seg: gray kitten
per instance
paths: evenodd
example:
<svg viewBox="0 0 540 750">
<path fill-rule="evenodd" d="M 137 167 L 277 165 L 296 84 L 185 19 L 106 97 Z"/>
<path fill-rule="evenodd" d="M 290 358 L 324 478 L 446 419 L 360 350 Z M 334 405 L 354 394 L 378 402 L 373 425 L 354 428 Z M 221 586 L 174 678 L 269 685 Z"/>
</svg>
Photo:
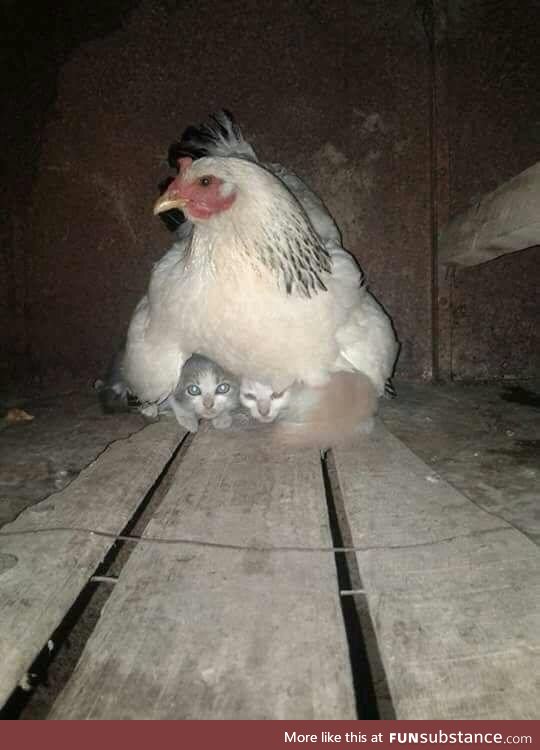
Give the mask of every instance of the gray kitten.
<svg viewBox="0 0 540 750">
<path fill-rule="evenodd" d="M 169 401 L 161 411 L 168 411 L 172 408 L 178 421 L 192 432 L 196 432 L 198 428 L 199 419 L 207 419 L 211 421 L 213 426 L 218 429 L 224 429 L 230 427 L 233 422 L 231 412 L 238 406 L 239 381 L 230 373 L 211 360 L 201 355 L 194 354 L 183 366 L 179 382 L 174 393 L 176 403 Z"/>
</svg>

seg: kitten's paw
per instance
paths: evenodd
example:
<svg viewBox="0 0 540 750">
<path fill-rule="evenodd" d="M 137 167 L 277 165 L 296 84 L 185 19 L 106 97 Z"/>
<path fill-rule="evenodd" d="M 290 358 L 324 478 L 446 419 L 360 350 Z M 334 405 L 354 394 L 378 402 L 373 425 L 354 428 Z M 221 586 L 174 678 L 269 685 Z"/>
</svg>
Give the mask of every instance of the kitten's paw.
<svg viewBox="0 0 540 750">
<path fill-rule="evenodd" d="M 186 428 L 190 432 L 194 433 L 198 432 L 199 426 L 198 420 L 190 418 L 183 418 L 181 423 L 179 419 L 180 424 Z"/>
<path fill-rule="evenodd" d="M 222 414 L 212 420 L 212 425 L 217 429 L 226 429 L 231 427 L 233 421 L 230 414 Z"/>
<path fill-rule="evenodd" d="M 174 396 L 170 395 L 164 404 L 171 408 L 177 421 L 181 427 L 191 432 L 198 432 L 198 420 L 193 415 L 188 413 L 179 405 Z"/>
<path fill-rule="evenodd" d="M 159 410 L 157 404 L 147 404 L 140 407 L 140 411 L 142 415 L 150 419 L 157 419 Z"/>
<path fill-rule="evenodd" d="M 180 427 L 190 432 L 194 433 L 198 432 L 199 427 L 199 423 L 197 419 L 189 415 L 175 413 L 174 416 L 176 420 Z"/>
</svg>

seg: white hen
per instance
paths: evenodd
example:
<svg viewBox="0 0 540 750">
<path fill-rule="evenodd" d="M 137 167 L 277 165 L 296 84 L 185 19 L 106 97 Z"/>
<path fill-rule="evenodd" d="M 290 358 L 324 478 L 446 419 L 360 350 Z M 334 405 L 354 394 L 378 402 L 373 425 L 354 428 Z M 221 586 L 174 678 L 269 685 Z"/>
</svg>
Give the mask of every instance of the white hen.
<svg viewBox="0 0 540 750">
<path fill-rule="evenodd" d="M 324 384 L 332 372 L 355 371 L 366 374 L 380 396 L 394 367 L 398 346 L 390 319 L 364 286 L 362 273 L 353 257 L 343 249 L 338 228 L 321 201 L 296 175 L 275 164 L 260 166 L 252 149 L 228 114 L 219 112 L 209 123 L 186 131 L 177 151 L 180 173 L 155 206 L 155 213 L 181 207 L 189 221 L 180 228 L 178 241 L 154 268 L 147 293 L 136 308 L 129 329 L 123 369 L 130 389 L 145 403 L 161 403 L 173 394 L 184 362 L 194 351 L 207 356 L 235 374 L 271 382 L 275 390 L 282 390 L 296 380 L 315 386 Z"/>
</svg>

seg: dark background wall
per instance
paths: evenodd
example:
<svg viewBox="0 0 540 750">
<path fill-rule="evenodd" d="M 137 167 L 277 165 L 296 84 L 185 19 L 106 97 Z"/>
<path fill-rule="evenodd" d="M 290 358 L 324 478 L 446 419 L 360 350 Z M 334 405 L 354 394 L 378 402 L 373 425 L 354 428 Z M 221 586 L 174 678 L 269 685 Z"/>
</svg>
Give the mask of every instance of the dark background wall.
<svg viewBox="0 0 540 750">
<path fill-rule="evenodd" d="M 492 190 L 540 159 L 540 2 L 523 0 L 484 2 L 459 2 L 450 4 L 449 43 L 449 79 L 450 210 L 453 215 L 466 208 L 484 193 Z M 456 377 L 470 379 L 531 377 L 540 372 L 540 250 L 533 248 L 478 266 L 457 271 L 453 293 L 452 358 L 453 372 Z"/>
<path fill-rule="evenodd" d="M 455 211 L 538 159 L 537 32 L 529 18 L 534 4 L 482 0 L 451 5 L 443 41 L 448 54 L 441 82 L 449 105 L 445 126 L 435 132 L 430 123 L 433 61 L 429 40 L 431 3 L 399 0 L 389 3 L 374 0 L 239 2 L 141 0 L 106 3 L 59 2 L 51 7 L 2 1 L 7 102 L 1 128 L 5 173 L 1 230 L 4 247 L 0 268 L 1 363 L 4 371 L 93 377 L 100 373 L 123 334 L 133 308 L 145 288 L 150 269 L 171 242 L 171 236 L 151 214 L 157 183 L 168 174 L 165 151 L 186 125 L 225 105 L 233 111 L 264 161 L 280 161 L 297 171 L 321 194 L 343 231 L 346 246 L 360 259 L 371 288 L 393 316 L 402 345 L 398 374 L 405 378 L 429 380 L 433 374 L 433 292 L 432 157 L 434 142 L 442 141 L 449 151 L 448 210 Z M 527 251 L 486 266 L 457 272 L 450 328 L 453 369 L 459 377 L 496 377 L 509 372 L 506 363 L 511 352 L 516 375 L 531 374 L 535 349 L 534 304 L 536 251 Z M 492 337 L 482 322 L 487 321 L 498 334 Z M 492 295 L 496 287 L 507 307 Z"/>
</svg>

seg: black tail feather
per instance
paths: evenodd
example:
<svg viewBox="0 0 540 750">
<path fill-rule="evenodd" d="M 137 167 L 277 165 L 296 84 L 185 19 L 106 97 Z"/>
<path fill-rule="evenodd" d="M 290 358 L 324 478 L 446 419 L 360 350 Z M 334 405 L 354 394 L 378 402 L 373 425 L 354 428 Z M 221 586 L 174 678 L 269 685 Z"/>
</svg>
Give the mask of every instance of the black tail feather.
<svg viewBox="0 0 540 750">
<path fill-rule="evenodd" d="M 250 144 L 244 140 L 241 130 L 230 111 L 223 109 L 209 116 L 207 120 L 197 126 L 190 125 L 183 132 L 180 141 L 171 144 L 168 151 L 168 163 L 174 169 L 178 170 L 178 159 L 185 157 L 189 157 L 194 160 L 209 156 L 234 156 L 256 160 L 256 156 Z M 177 231 L 185 220 L 184 214 L 176 209 L 160 213 L 160 218 L 170 231 Z M 159 184 L 160 194 L 164 192 L 173 178 L 171 177 Z"/>
<path fill-rule="evenodd" d="M 242 133 L 231 112 L 223 109 L 209 116 L 207 120 L 197 126 L 190 126 L 185 129 L 179 141 L 172 144 L 169 149 L 168 160 L 171 167 L 176 168 L 179 158 L 188 156 L 195 160 L 208 156 L 218 156 L 235 155 L 255 159 L 255 155 L 252 148 L 244 139 Z"/>
<path fill-rule="evenodd" d="M 397 394 L 395 389 L 392 383 L 391 379 L 388 379 L 385 384 L 384 393 L 385 398 L 390 399 L 396 398 Z"/>
<path fill-rule="evenodd" d="M 99 379 L 94 382 L 94 389 L 96 390 L 103 412 L 108 414 L 132 411 L 138 411 L 140 403 L 136 397 L 130 392 L 124 378 L 122 367 L 124 352 L 123 348 L 116 353 L 106 373 L 104 380 Z"/>
</svg>

